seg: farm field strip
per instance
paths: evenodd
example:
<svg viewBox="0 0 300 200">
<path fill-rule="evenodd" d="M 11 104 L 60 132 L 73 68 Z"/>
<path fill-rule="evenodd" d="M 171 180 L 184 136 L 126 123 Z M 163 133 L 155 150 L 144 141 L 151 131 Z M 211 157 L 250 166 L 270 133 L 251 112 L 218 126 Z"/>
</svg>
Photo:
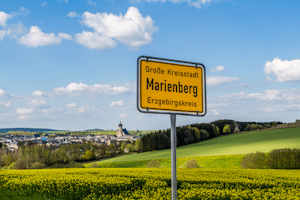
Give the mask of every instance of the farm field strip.
<svg viewBox="0 0 300 200">
<path fill-rule="evenodd" d="M 223 136 L 200 142 L 184 146 L 178 147 L 176 151 L 177 158 L 206 156 L 233 155 L 255 153 L 258 151 L 266 153 L 276 148 L 278 149 L 283 148 L 300 148 L 300 127 L 295 128 L 278 129 L 270 130 L 266 130 L 250 132 L 246 132 L 241 134 L 236 134 Z M 126 155 L 105 160 L 99 162 L 119 162 L 148 160 L 159 159 L 170 159 L 171 155 L 170 149 L 166 149 L 164 150 L 154 151 L 135 154 Z"/>
<path fill-rule="evenodd" d="M 188 161 L 193 159 L 196 160 L 200 167 L 204 168 L 205 169 L 241 169 L 241 162 L 244 157 L 247 154 L 243 154 L 239 155 L 229 155 L 211 156 L 189 157 L 181 158 L 177 158 L 177 167 L 179 168 L 183 168 L 184 163 Z M 131 161 L 109 162 L 94 162 L 97 163 L 102 168 L 147 168 L 147 163 L 151 160 L 140 160 L 138 161 Z M 160 163 L 163 168 L 171 168 L 171 159 L 157 159 Z M 92 165 L 92 163 L 91 163 L 84 164 L 85 167 L 88 168 Z M 268 155 L 268 153 L 265 154 Z"/>
<path fill-rule="evenodd" d="M 50 199 L 70 199 L 74 200 L 79 199 L 171 199 L 171 173 L 170 169 L 119 169 L 54 169 L 32 170 L 0 170 L 0 192 L 9 190 L 12 192 L 17 191 L 26 193 L 29 198 L 35 195 L 41 195 Z M 220 169 L 216 170 L 192 169 L 178 169 L 177 175 L 178 185 L 178 199 L 230 199 L 300 199 L 300 170 L 247 170 L 243 169 L 231 170 Z"/>
</svg>

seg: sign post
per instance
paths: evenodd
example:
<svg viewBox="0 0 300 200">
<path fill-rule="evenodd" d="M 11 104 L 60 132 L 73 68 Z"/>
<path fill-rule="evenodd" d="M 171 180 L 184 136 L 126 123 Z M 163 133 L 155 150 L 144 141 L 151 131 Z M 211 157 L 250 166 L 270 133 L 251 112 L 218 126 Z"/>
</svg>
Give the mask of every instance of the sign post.
<svg viewBox="0 0 300 200">
<path fill-rule="evenodd" d="M 172 193 L 171 191 L 172 200 L 176 200 L 177 198 L 177 179 L 176 162 L 176 149 L 177 145 L 176 136 L 176 115 L 174 114 L 170 114 L 171 126 L 171 187 Z"/>
<path fill-rule="evenodd" d="M 206 85 L 205 68 L 203 64 L 199 63 L 190 62 L 145 56 L 140 56 L 137 60 L 137 109 L 141 112 L 145 113 L 166 114 L 170 114 L 171 128 L 171 133 L 170 137 L 171 141 L 171 176 L 172 200 L 177 200 L 176 153 L 177 139 L 176 132 L 176 114 L 182 115 L 199 116 L 205 116 L 206 112 Z"/>
</svg>

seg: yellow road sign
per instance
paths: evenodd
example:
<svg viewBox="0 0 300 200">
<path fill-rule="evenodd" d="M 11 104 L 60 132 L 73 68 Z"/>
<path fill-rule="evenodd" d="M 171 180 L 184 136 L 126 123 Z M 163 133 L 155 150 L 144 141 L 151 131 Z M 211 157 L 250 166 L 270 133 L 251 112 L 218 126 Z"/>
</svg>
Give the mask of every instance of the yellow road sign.
<svg viewBox="0 0 300 200">
<path fill-rule="evenodd" d="M 205 116 L 206 112 L 205 69 L 204 64 L 181 61 L 158 58 L 143 56 L 138 57 L 138 63 L 137 101 L 137 107 L 140 112 L 157 113 L 173 113 L 187 115 Z"/>
</svg>

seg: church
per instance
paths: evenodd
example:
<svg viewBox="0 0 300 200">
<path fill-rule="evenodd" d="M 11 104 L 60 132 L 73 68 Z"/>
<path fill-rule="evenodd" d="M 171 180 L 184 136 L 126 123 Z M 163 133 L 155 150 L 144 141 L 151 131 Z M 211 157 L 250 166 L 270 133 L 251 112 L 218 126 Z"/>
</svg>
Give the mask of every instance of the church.
<svg viewBox="0 0 300 200">
<path fill-rule="evenodd" d="M 122 128 L 122 126 L 121 122 L 120 122 L 117 132 L 117 137 L 128 136 L 129 136 L 129 134 L 127 130 Z"/>
</svg>

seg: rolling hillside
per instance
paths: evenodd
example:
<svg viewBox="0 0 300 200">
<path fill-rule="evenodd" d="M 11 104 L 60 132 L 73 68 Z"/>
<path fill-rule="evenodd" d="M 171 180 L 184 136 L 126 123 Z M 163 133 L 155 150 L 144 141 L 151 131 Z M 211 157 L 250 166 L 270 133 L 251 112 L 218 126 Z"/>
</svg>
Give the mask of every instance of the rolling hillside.
<svg viewBox="0 0 300 200">
<path fill-rule="evenodd" d="M 244 155 L 250 153 L 254 153 L 257 151 L 264 152 L 266 153 L 273 149 L 288 148 L 300 148 L 300 126 L 295 128 L 278 129 L 270 130 L 266 130 L 250 132 L 246 132 L 239 134 L 228 135 L 197 143 L 177 148 L 177 158 L 182 160 L 186 160 L 183 158 L 191 158 L 203 156 L 238 155 Z M 101 164 L 107 163 L 108 164 L 114 162 L 124 162 L 122 163 L 137 161 L 144 163 L 146 160 L 159 159 L 165 159 L 169 160 L 171 155 L 170 149 L 165 150 L 149 152 L 126 155 L 118 157 L 97 162 Z M 85 165 L 89 166 L 90 164 Z"/>
</svg>

